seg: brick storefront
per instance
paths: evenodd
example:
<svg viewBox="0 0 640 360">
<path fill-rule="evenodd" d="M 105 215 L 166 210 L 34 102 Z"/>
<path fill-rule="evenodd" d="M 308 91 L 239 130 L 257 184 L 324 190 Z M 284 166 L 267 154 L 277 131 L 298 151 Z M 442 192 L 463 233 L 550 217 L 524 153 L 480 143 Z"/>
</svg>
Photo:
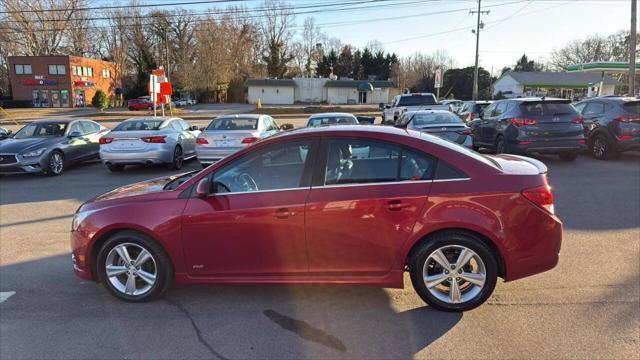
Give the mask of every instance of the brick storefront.
<svg viewBox="0 0 640 360">
<path fill-rule="evenodd" d="M 30 100 L 34 107 L 77 107 L 90 106 L 91 100 L 98 89 L 104 91 L 111 100 L 115 97 L 116 89 L 120 87 L 116 80 L 117 76 L 117 70 L 115 64 L 111 62 L 72 56 L 14 56 L 8 58 L 11 89 L 14 100 Z"/>
</svg>

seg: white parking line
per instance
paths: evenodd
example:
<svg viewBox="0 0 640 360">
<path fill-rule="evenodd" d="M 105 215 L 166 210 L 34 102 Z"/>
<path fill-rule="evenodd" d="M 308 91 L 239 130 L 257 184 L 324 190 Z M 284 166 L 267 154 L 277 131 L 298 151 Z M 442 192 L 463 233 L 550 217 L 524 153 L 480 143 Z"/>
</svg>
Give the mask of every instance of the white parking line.
<svg viewBox="0 0 640 360">
<path fill-rule="evenodd" d="M 0 304 L 7 300 L 8 299 L 16 293 L 15 291 L 9 291 L 7 292 L 0 292 Z"/>
</svg>

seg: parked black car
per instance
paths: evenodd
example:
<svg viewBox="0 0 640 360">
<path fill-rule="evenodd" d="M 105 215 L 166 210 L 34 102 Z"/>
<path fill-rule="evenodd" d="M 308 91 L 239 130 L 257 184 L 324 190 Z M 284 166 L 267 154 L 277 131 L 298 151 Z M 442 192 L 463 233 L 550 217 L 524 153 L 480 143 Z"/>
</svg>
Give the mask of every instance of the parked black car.
<svg viewBox="0 0 640 360">
<path fill-rule="evenodd" d="M 584 128 L 590 153 L 597 159 L 601 160 L 614 157 L 621 152 L 635 150 L 640 150 L 640 99 L 628 97 L 600 97 L 579 102 L 575 106 L 584 118 Z"/>
<path fill-rule="evenodd" d="M 545 98 L 520 98 L 495 101 L 484 110 L 482 118 L 474 120 L 470 124 L 473 140 L 473 148 L 487 147 L 499 153 L 529 154 L 533 153 L 546 154 L 557 154 L 564 161 L 574 161 L 586 146 L 583 127 L 583 120 L 569 100 Z"/>
<path fill-rule="evenodd" d="M 0 142 L 0 174 L 23 173 L 44 173 L 51 176 L 60 175 L 68 165 L 93 158 L 99 158 L 99 138 L 108 132 L 108 129 L 91 120 L 69 119 L 60 120 L 44 120 L 36 121 L 26 125 L 18 131 L 10 138 Z"/>
<path fill-rule="evenodd" d="M 463 105 L 455 112 L 465 123 L 469 123 L 481 115 L 485 108 L 487 108 L 494 101 L 465 101 Z"/>
</svg>

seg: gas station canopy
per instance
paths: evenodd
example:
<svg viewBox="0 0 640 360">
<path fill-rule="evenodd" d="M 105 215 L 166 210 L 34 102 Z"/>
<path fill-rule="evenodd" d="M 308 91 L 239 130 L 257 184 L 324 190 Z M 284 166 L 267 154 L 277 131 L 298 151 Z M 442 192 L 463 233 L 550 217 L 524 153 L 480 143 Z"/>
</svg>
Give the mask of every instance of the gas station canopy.
<svg viewBox="0 0 640 360">
<path fill-rule="evenodd" d="M 576 64 L 567 66 L 566 71 L 569 72 L 586 72 L 609 73 L 624 73 L 628 72 L 629 66 L 629 62 L 592 62 L 580 64 Z M 640 63 L 635 63 L 635 71 L 638 72 L 640 71 Z"/>
</svg>

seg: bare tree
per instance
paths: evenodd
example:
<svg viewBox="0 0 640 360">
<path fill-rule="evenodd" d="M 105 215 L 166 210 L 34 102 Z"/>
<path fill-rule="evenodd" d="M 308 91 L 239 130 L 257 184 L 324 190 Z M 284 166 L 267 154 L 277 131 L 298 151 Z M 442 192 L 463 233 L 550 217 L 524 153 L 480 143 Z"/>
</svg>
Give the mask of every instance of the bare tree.
<svg viewBox="0 0 640 360">
<path fill-rule="evenodd" d="M 262 5 L 264 12 L 264 20 L 260 23 L 263 45 L 263 52 L 262 59 L 266 65 L 268 76 L 281 78 L 285 76 L 287 72 L 287 64 L 295 58 L 291 53 L 291 40 L 293 36 L 292 28 L 295 16 L 293 12 L 286 4 L 283 0 L 265 0 Z"/>
<path fill-rule="evenodd" d="M 72 26 L 74 22 L 81 21 L 85 14 L 77 8 L 86 8 L 89 4 L 89 0 L 0 0 L 0 8 L 6 15 L 0 31 L 13 33 L 12 39 L 19 47 L 19 53 L 26 55 L 51 55 L 60 54 L 68 34 L 68 28 Z"/>
<path fill-rule="evenodd" d="M 301 44 L 303 52 L 304 70 L 307 76 L 311 77 L 313 74 L 313 70 L 316 66 L 317 62 L 322 56 L 321 47 L 326 35 L 324 35 L 320 29 L 315 23 L 315 19 L 312 17 L 305 18 L 301 39 Z"/>
</svg>

